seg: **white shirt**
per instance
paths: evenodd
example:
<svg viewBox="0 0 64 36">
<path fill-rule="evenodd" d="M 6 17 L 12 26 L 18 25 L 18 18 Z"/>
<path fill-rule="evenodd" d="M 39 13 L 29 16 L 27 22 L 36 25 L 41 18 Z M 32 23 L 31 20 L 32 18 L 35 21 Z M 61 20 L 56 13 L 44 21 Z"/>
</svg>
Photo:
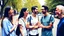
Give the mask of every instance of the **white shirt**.
<svg viewBox="0 0 64 36">
<path fill-rule="evenodd" d="M 31 23 L 32 25 L 36 25 L 36 24 L 38 21 L 38 16 L 34 17 L 31 15 Z M 29 34 L 33 35 L 37 35 L 38 33 L 38 29 L 32 29 L 34 30 L 30 30 L 29 33 Z M 30 18 L 30 17 L 29 16 L 29 18 Z"/>
<path fill-rule="evenodd" d="M 24 35 L 25 36 L 27 35 L 26 25 L 27 21 L 26 19 L 26 22 L 24 22 L 24 18 L 20 18 L 19 20 L 19 24 L 23 25 L 22 26 L 22 31 Z"/>
</svg>

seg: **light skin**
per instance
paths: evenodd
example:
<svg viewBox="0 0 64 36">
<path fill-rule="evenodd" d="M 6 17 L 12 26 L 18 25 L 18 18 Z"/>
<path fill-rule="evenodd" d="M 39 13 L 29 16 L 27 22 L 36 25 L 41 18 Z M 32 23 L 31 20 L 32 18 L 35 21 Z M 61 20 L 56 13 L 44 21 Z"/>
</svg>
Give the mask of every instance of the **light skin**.
<svg viewBox="0 0 64 36">
<path fill-rule="evenodd" d="M 17 24 L 11 24 L 14 25 L 13 28 L 9 31 L 12 32 L 13 32 L 17 26 Z M 9 12 L 9 17 L 12 15 L 14 15 L 13 12 L 14 12 L 12 8 Z M 14 16 L 12 16 L 12 17 L 13 17 Z"/>
<path fill-rule="evenodd" d="M 52 27 L 53 26 L 51 21 L 50 24 L 51 25 L 45 26 L 42 24 L 39 25 L 40 28 L 47 28 L 48 29 Z M 48 15 L 47 10 L 41 10 L 47 13 L 45 14 L 43 15 L 46 16 Z"/>
<path fill-rule="evenodd" d="M 36 23 L 36 25 L 32 25 L 32 27 L 29 22 L 28 22 L 26 26 L 28 26 L 26 27 L 30 29 L 34 29 L 38 28 L 39 22 Z M 36 18 L 36 14 L 32 13 L 32 16 Z M 38 10 L 39 9 L 35 9 L 34 11 L 33 9 L 33 12 L 37 12 Z"/>
<path fill-rule="evenodd" d="M 26 18 L 28 14 L 28 10 L 27 9 L 24 13 L 24 14 L 23 18 L 25 19 L 23 19 L 24 21 L 25 22 L 26 22 Z M 22 29 L 23 31 L 22 26 L 23 28 L 22 24 L 20 27 L 20 31 L 22 35 L 23 36 L 24 36 Z"/>
</svg>

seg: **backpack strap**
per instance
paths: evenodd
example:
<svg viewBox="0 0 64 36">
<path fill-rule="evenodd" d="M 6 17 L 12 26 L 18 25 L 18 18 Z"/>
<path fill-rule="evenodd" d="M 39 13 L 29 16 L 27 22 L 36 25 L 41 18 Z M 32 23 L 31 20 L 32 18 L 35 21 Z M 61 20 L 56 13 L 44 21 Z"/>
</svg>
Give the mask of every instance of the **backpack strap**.
<svg viewBox="0 0 64 36">
<path fill-rule="evenodd" d="M 32 17 L 30 15 L 29 23 L 30 21 L 30 25 L 32 25 L 31 22 Z"/>
</svg>

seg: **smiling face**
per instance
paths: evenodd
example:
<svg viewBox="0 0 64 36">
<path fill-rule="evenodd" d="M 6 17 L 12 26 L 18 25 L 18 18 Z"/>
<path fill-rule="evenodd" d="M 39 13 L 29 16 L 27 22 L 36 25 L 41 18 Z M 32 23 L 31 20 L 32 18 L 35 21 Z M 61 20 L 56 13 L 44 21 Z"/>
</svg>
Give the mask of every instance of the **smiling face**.
<svg viewBox="0 0 64 36">
<path fill-rule="evenodd" d="M 56 14 L 61 14 L 62 10 L 61 10 L 58 8 L 56 8 L 56 12 L 55 10 Z"/>
<path fill-rule="evenodd" d="M 27 9 L 24 13 L 24 16 L 27 17 L 29 11 Z"/>
</svg>

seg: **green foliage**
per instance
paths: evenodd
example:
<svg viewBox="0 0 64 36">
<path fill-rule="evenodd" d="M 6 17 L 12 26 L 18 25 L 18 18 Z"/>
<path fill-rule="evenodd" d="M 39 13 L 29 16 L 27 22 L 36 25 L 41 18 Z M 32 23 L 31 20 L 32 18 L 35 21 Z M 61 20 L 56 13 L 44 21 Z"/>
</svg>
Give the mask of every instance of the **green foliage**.
<svg viewBox="0 0 64 36">
<path fill-rule="evenodd" d="M 13 8 L 18 10 L 19 13 L 22 7 L 22 0 L 8 0 L 7 4 L 5 5 L 8 6 L 12 6 Z"/>
<path fill-rule="evenodd" d="M 41 6 L 39 2 L 37 1 L 39 0 L 8 0 L 7 4 L 5 5 L 8 6 L 12 6 L 13 8 L 18 10 L 19 13 L 22 7 L 26 7 L 30 10 L 28 11 L 31 11 L 31 7 L 34 6 L 38 6 L 40 12 L 40 10 Z M 6 1 L 7 0 L 4 0 L 4 4 Z"/>
<path fill-rule="evenodd" d="M 46 4 L 49 8 L 49 11 L 51 11 L 56 8 L 57 5 L 64 5 L 64 0 L 45 0 Z"/>
<path fill-rule="evenodd" d="M 31 11 L 31 7 L 34 6 L 38 6 L 38 10 L 40 11 L 41 7 L 40 2 L 39 4 L 38 0 L 27 0 L 24 6 L 25 8 L 26 6 L 29 10 L 30 11 Z"/>
</svg>

